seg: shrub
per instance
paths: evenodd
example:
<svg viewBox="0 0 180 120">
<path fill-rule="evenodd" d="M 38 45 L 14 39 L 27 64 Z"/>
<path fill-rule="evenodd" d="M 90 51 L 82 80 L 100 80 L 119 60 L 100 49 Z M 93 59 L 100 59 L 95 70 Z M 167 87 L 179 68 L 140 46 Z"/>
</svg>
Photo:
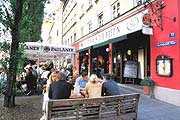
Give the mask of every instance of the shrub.
<svg viewBox="0 0 180 120">
<path fill-rule="evenodd" d="M 153 86 L 155 85 L 154 79 L 153 81 L 150 77 L 149 77 L 142 79 L 140 83 L 142 86 L 150 86 L 148 87 Z"/>
</svg>

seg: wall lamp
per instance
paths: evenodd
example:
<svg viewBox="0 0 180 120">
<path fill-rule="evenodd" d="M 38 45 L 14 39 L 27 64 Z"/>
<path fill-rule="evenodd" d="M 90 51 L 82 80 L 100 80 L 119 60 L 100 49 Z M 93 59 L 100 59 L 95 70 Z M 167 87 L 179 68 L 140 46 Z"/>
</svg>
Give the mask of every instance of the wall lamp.
<svg viewBox="0 0 180 120">
<path fill-rule="evenodd" d="M 106 48 L 106 52 L 109 52 L 109 48 Z"/>
</svg>

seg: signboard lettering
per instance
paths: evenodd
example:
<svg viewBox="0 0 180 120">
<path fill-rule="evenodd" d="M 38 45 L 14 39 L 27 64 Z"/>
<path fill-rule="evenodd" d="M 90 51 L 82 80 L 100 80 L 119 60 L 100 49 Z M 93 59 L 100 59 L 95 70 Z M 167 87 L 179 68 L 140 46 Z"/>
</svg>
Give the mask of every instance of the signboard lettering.
<svg viewBox="0 0 180 120">
<path fill-rule="evenodd" d="M 26 49 L 29 50 L 39 50 L 41 48 L 38 46 L 26 46 Z"/>
</svg>

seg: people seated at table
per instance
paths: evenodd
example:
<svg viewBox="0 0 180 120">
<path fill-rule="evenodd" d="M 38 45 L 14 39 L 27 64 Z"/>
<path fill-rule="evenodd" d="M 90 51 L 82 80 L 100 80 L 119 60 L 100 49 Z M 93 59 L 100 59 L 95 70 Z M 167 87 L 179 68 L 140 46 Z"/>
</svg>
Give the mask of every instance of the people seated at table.
<svg viewBox="0 0 180 120">
<path fill-rule="evenodd" d="M 85 93 L 86 98 L 96 98 L 101 97 L 102 86 L 100 82 L 98 82 L 97 78 L 98 78 L 96 74 L 92 74 L 90 77 L 90 79 L 88 83 L 87 83 L 85 88 L 86 90 L 86 95 Z"/>
<path fill-rule="evenodd" d="M 49 98 L 52 99 L 67 99 L 69 98 L 71 94 L 71 90 L 73 89 L 73 85 L 72 85 L 66 81 L 66 75 L 63 73 L 61 72 L 57 74 L 57 79 L 58 77 L 57 81 L 50 84 L 49 94 Z"/>
<path fill-rule="evenodd" d="M 84 96 L 85 96 L 85 91 L 86 93 L 85 89 L 86 85 L 88 82 L 89 81 L 88 74 L 86 71 L 83 71 L 80 77 L 77 78 L 74 86 L 75 88 L 79 88 L 80 93 Z"/>
<path fill-rule="evenodd" d="M 111 74 L 104 74 L 102 88 L 102 96 L 109 96 L 116 95 L 120 95 L 120 90 L 118 85 L 114 80 L 114 76 Z"/>
</svg>

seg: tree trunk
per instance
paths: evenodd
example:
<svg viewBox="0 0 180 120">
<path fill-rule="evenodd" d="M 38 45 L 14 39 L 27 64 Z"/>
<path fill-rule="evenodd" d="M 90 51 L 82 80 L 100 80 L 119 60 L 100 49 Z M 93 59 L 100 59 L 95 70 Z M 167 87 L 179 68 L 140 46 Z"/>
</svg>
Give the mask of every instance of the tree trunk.
<svg viewBox="0 0 180 120">
<path fill-rule="evenodd" d="M 15 105 L 15 95 L 10 95 L 12 96 L 5 96 L 4 99 L 4 107 L 8 107 L 8 108 L 16 106 Z"/>
<path fill-rule="evenodd" d="M 4 106 L 7 107 L 14 107 L 15 105 L 15 95 L 14 91 L 16 79 L 16 75 L 18 68 L 17 70 L 18 62 L 18 56 L 19 40 L 19 25 L 22 15 L 23 4 L 23 0 L 16 0 L 16 4 L 14 16 L 14 22 L 12 26 L 11 27 L 12 33 L 11 31 L 12 39 L 10 54 L 10 58 L 9 67 L 7 75 L 7 81 L 8 83 L 7 88 L 5 93 L 4 102 Z"/>
<path fill-rule="evenodd" d="M 7 78 L 8 78 L 7 82 L 8 80 L 8 83 L 5 94 L 4 99 L 4 107 L 10 107 L 8 108 L 13 107 L 15 106 L 15 95 L 14 86 L 15 88 L 14 84 L 14 80 L 10 78 L 12 77 L 9 76 L 9 73 Z"/>
</svg>

